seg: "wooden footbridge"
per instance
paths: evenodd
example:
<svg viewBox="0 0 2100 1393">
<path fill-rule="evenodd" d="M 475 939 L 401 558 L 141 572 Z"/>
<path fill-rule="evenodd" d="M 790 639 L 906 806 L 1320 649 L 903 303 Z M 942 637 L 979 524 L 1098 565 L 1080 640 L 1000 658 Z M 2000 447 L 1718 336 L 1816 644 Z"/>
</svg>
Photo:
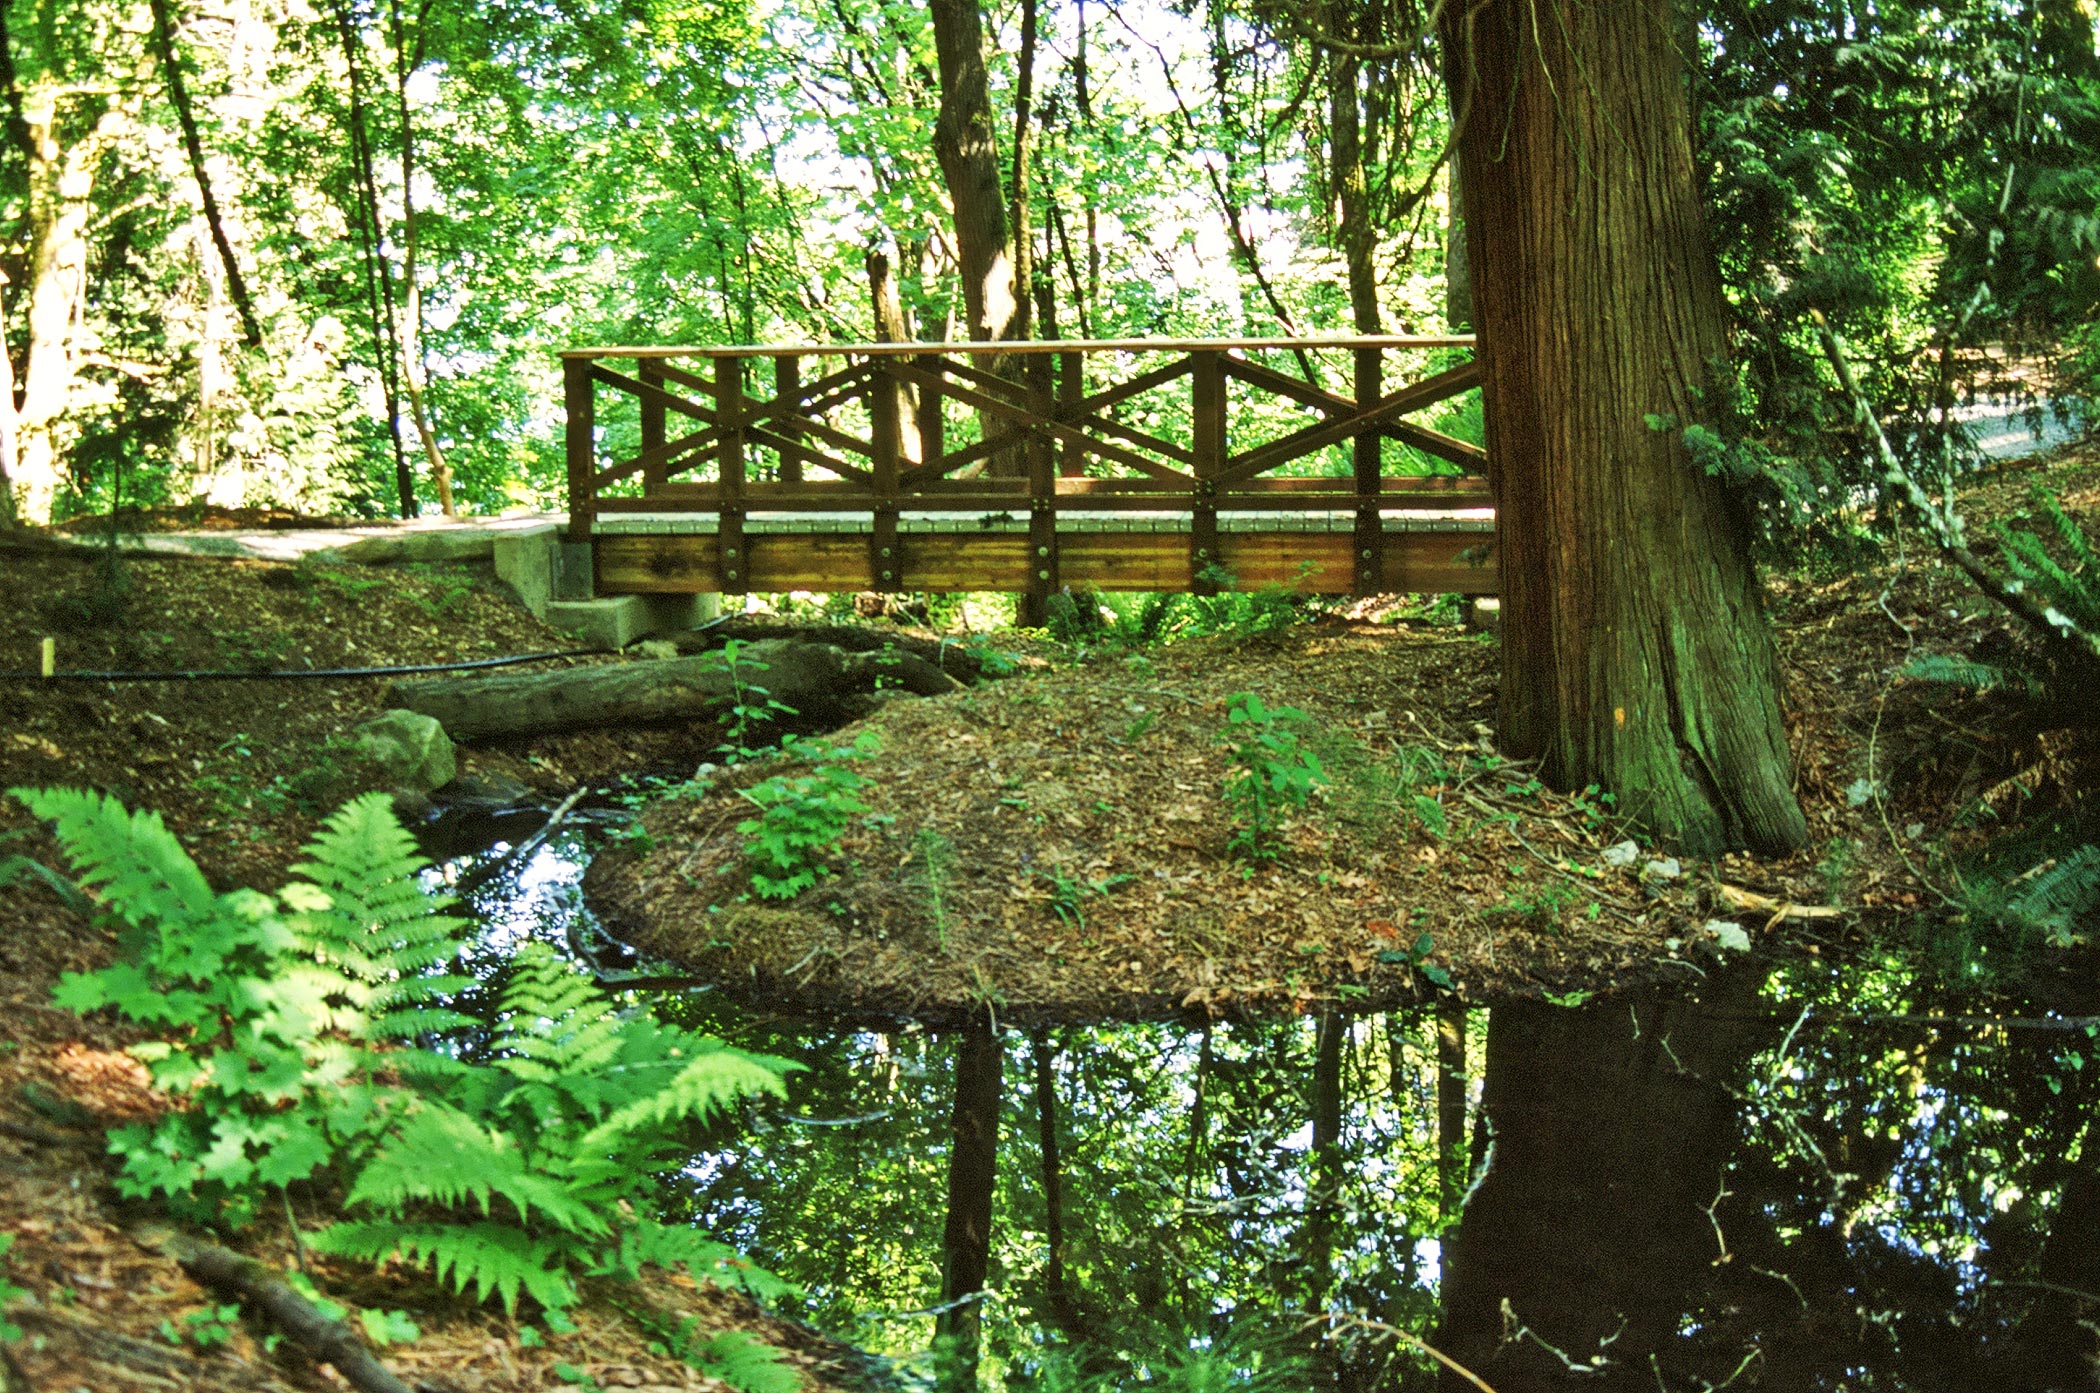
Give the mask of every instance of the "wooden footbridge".
<svg viewBox="0 0 2100 1393">
<path fill-rule="evenodd" d="M 597 594 L 777 591 L 1009 591 L 1029 597 L 1035 615 L 1059 588 L 1195 592 L 1284 585 L 1312 593 L 1496 592 L 1494 520 L 1479 448 L 1406 418 L 1478 385 L 1470 337 L 1011 342 L 998 345 L 934 343 L 685 348 L 600 346 L 564 353 L 570 541 L 591 543 Z M 1322 362 L 1351 389 L 1345 394 L 1320 384 Z M 754 394 L 753 367 L 767 362 L 772 381 Z"/>
</svg>

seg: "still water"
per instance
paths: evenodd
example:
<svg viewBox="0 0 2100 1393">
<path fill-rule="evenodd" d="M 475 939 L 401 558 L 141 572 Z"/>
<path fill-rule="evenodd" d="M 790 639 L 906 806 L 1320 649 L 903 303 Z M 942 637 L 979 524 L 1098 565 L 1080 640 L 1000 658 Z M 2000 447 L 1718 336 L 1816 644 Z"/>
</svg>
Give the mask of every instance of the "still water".
<svg viewBox="0 0 2100 1393">
<path fill-rule="evenodd" d="M 1559 1006 L 1525 1003 L 1213 1026 L 1141 1025 L 940 1037 L 774 1016 L 705 992 L 674 993 L 661 1010 L 742 1046 L 799 1061 L 788 1104 L 745 1117 L 666 1183 L 665 1201 L 804 1289 L 808 1322 L 889 1358 L 904 1386 L 1415 1389 L 1938 1390 L 2091 1389 L 2100 1305 L 2100 1160 L 2088 1148 L 2100 1053 L 2090 1021 L 1982 1008 L 1899 967 L 1744 966 L 1685 990 Z M 476 949 L 492 972 L 524 936 L 542 937 L 620 972 L 636 966 L 598 936 L 576 889 L 591 832 L 573 828 L 489 880 L 472 898 L 486 927 Z M 432 847 L 456 878 L 496 853 L 538 824 L 434 828 Z"/>
</svg>

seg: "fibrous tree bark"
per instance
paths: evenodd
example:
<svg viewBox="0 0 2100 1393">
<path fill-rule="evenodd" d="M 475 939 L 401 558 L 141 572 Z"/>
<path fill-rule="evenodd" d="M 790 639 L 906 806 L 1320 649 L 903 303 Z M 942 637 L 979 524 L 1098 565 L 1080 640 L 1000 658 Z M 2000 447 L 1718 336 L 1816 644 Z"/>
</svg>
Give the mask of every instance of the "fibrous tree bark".
<svg viewBox="0 0 2100 1393">
<path fill-rule="evenodd" d="M 1509 754 L 1541 758 L 1546 778 L 1563 788 L 1597 784 L 1649 829 L 1696 854 L 1740 846 L 1781 852 L 1806 840 L 1781 718 L 1777 661 L 1749 556 L 1746 513 L 1722 484 L 1693 465 L 1675 428 L 1701 418 L 1701 392 L 1724 351 L 1722 302 L 1694 185 L 1678 35 L 1667 0 L 1600 6 L 1565 0 L 1487 0 L 1444 9 L 1442 27 L 1470 114 L 1459 144 L 1484 382 L 1486 437 L 1498 507 L 1504 612 L 1500 739 Z"/>
</svg>

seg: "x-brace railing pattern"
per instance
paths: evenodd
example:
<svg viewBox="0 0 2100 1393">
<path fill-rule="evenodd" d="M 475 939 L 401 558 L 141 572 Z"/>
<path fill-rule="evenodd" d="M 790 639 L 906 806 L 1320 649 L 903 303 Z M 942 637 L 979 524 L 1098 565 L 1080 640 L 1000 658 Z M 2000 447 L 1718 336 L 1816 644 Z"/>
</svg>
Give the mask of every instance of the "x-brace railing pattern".
<svg viewBox="0 0 2100 1393">
<path fill-rule="evenodd" d="M 1082 516 L 1131 511 L 1185 517 L 1193 589 L 1218 553 L 1218 513 L 1279 511 L 1353 514 L 1357 590 L 1376 589 L 1386 539 L 1380 513 L 1398 507 L 1477 507 L 1485 498 L 1483 450 L 1406 418 L 1478 385 L 1478 366 L 1470 359 L 1409 383 L 1386 385 L 1386 358 L 1399 351 L 1471 348 L 1471 338 L 1382 336 L 1339 339 L 1137 340 L 1028 343 L 807 345 L 718 348 L 604 347 L 564 353 L 571 539 L 588 541 L 600 516 L 623 513 L 714 515 L 724 589 L 742 590 L 745 523 L 755 514 L 861 514 L 868 524 L 867 588 L 899 589 L 899 520 L 928 514 L 1027 516 L 1030 592 L 1045 594 L 1059 585 L 1059 539 Z M 1227 422 L 1234 391 L 1281 399 L 1312 418 L 1279 436 L 1235 450 Z M 1257 350 L 1346 351 L 1353 393 L 1345 395 L 1249 358 Z M 1171 440 L 1118 409 L 1169 387 L 1187 379 L 1187 444 Z M 625 458 L 601 461 L 598 398 L 606 389 L 637 404 L 639 448 Z M 1474 476 L 1384 475 L 1380 440 L 1395 439 Z M 1345 441 L 1352 444 L 1350 474 L 1283 478 L 1276 470 Z M 982 438 L 950 444 L 947 402 L 976 413 Z M 1104 365 L 1165 354 L 1167 360 L 1118 381 L 1102 381 Z M 759 361 L 772 364 L 770 392 L 753 394 L 749 372 Z M 806 365 L 844 364 L 806 379 Z"/>
</svg>

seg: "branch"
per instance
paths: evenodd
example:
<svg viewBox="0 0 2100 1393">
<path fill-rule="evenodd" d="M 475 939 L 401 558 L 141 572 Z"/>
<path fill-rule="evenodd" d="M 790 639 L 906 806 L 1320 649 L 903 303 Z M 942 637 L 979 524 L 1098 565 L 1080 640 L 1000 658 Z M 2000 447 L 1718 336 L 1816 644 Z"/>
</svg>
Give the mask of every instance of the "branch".
<svg viewBox="0 0 2100 1393">
<path fill-rule="evenodd" d="M 2082 629 L 2073 618 L 2038 600 L 2019 583 L 1999 575 L 1967 546 L 1963 521 L 1953 510 L 1951 494 L 1945 504 L 1936 504 L 1896 456 L 1864 392 L 1858 387 L 1840 344 L 1819 311 L 1811 310 L 1818 338 L 1844 392 L 1852 399 L 1858 424 L 1868 432 L 1882 470 L 1882 485 L 1913 505 L 1942 554 L 1966 573 L 1988 597 L 2026 624 L 2044 643 L 2046 649 L 2092 683 L 2100 683 L 2100 636 Z"/>
<path fill-rule="evenodd" d="M 173 1258 L 191 1277 L 202 1284 L 256 1305 L 284 1334 L 317 1361 L 328 1364 L 351 1385 L 365 1393 L 413 1393 L 412 1389 L 371 1354 L 346 1323 L 326 1318 L 263 1262 L 167 1230 L 144 1230 L 131 1235 L 140 1246 Z"/>
</svg>

